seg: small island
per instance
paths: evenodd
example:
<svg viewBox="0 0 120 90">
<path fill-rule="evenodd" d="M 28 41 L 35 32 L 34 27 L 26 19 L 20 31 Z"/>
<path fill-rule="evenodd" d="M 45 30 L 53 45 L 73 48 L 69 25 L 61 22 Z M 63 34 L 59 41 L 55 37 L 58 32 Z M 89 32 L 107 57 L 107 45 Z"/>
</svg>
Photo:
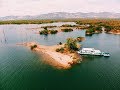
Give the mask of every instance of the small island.
<svg viewBox="0 0 120 90">
<path fill-rule="evenodd" d="M 47 60 L 47 64 L 48 62 L 49 64 L 58 68 L 67 69 L 71 68 L 72 66 L 73 65 L 81 62 L 82 60 L 80 56 L 77 52 L 77 51 L 80 47 L 80 44 L 76 43 L 78 42 L 77 39 L 69 38 L 68 38 L 66 42 L 67 43 L 62 44 L 61 42 L 57 45 L 51 46 L 47 46 L 41 45 L 35 42 L 28 42 L 20 44 L 17 45 L 22 45 L 27 47 L 31 49 L 33 51 L 37 52 L 38 54 L 42 54 L 42 57 Z M 80 38 L 79 36 L 78 38 Z"/>
<path fill-rule="evenodd" d="M 74 30 L 70 28 L 66 28 L 64 27 L 65 28 L 59 27 L 56 28 L 59 30 L 51 30 L 50 31 L 48 27 L 52 28 L 53 29 L 53 27 L 56 27 L 54 26 L 46 26 L 47 27 L 42 27 L 44 30 L 39 31 L 40 35 L 44 35 L 53 34 L 57 34 L 59 32 L 72 32 Z"/>
</svg>

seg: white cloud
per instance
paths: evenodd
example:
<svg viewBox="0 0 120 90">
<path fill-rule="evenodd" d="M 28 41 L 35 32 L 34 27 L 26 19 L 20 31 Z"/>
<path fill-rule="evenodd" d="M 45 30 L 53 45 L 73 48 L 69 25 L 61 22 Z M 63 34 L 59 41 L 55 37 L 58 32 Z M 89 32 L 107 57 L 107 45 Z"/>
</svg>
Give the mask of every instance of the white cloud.
<svg viewBox="0 0 120 90">
<path fill-rule="evenodd" d="M 62 12 L 60 11 L 69 12 L 100 12 L 104 11 L 111 12 L 120 12 L 120 1 L 118 0 L 0 0 L 0 12 L 3 12 L 0 14 L 1 16 L 16 15 L 35 15 L 44 13 L 55 12 Z"/>
</svg>

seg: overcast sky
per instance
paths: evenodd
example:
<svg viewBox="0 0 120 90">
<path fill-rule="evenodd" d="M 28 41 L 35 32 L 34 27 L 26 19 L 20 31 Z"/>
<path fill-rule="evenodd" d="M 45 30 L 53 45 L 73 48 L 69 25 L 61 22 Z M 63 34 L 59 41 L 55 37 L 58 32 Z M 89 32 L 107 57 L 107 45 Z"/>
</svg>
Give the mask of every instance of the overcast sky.
<svg viewBox="0 0 120 90">
<path fill-rule="evenodd" d="M 118 12 L 119 14 L 120 10 L 120 0 L 0 0 L 0 16 L 18 15 L 20 16 L 27 15 L 36 15 L 48 13 L 53 12 Z"/>
</svg>

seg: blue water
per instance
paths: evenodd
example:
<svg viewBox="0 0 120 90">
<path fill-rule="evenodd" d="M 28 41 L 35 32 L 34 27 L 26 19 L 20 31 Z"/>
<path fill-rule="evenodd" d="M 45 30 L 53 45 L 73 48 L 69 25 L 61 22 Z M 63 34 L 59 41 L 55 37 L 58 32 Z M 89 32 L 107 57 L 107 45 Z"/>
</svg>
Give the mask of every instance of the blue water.
<svg viewBox="0 0 120 90">
<path fill-rule="evenodd" d="M 108 58 L 103 57 L 87 56 L 82 56 L 83 60 L 84 61 L 80 64 L 73 66 L 71 69 L 67 70 L 59 70 L 47 64 L 43 61 L 42 57 L 37 55 L 37 54 L 22 46 L 17 46 L 16 43 L 34 41 L 41 43 L 39 44 L 48 45 L 54 45 L 59 43 L 60 42 L 65 42 L 68 37 L 73 37 L 75 38 L 79 36 L 85 36 L 85 31 L 83 30 L 76 30 L 72 32 L 66 33 L 61 32 L 55 35 L 42 36 L 38 34 L 36 34 L 37 30 L 32 30 L 29 28 L 33 28 L 40 27 L 40 25 L 1 25 L 0 28 L 0 90 L 63 90 L 67 89 L 72 90 L 88 90 L 92 89 L 101 90 L 119 90 L 120 88 L 120 36 L 118 35 L 106 34 L 104 33 L 100 34 L 96 34 L 91 37 L 86 37 L 86 40 L 81 43 L 83 48 L 84 47 L 89 47 L 97 49 L 99 49 L 102 51 L 109 52 L 112 56 Z M 5 36 L 3 33 L 4 30 Z"/>
</svg>

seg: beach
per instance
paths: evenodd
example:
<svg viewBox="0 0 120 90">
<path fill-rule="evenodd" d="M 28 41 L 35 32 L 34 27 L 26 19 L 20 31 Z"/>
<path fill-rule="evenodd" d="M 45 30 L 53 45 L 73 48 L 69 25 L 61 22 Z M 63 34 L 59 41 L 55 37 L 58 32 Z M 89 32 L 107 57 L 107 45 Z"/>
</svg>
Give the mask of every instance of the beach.
<svg viewBox="0 0 120 90">
<path fill-rule="evenodd" d="M 23 45 L 29 48 L 34 45 L 38 45 L 37 46 L 33 51 L 37 52 L 38 54 L 42 54 L 42 56 L 47 63 L 51 65 L 59 68 L 68 69 L 72 67 L 72 65 L 77 63 L 78 61 L 79 59 L 80 61 L 80 56 L 78 55 L 72 54 L 74 53 L 70 54 L 60 53 L 55 51 L 56 49 L 64 46 L 64 44 L 60 45 L 48 46 L 41 45 L 35 42 L 25 42 L 27 43 L 16 44 L 19 45 Z"/>
</svg>

